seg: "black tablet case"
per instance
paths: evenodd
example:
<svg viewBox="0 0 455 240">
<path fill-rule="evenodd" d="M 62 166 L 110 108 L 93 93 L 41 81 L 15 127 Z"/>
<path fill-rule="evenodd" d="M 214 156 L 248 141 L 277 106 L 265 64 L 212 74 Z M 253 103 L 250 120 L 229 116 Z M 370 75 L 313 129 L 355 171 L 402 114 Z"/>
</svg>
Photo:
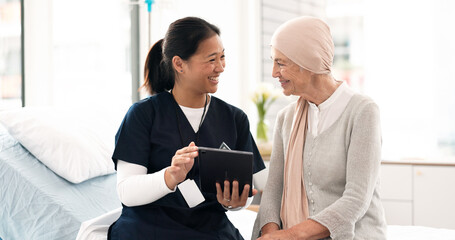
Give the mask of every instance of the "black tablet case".
<svg viewBox="0 0 455 240">
<path fill-rule="evenodd" d="M 231 195 L 232 193 L 232 182 L 236 179 L 239 183 L 239 196 L 243 191 L 244 185 L 249 183 L 250 187 L 249 196 L 252 197 L 252 185 L 253 153 L 244 151 L 228 150 L 214 148 L 198 147 L 199 151 L 198 161 L 201 190 L 202 192 L 215 193 L 216 195 L 216 187 L 215 183 L 219 182 L 224 192 L 224 180 L 229 180 L 231 188 Z"/>
</svg>

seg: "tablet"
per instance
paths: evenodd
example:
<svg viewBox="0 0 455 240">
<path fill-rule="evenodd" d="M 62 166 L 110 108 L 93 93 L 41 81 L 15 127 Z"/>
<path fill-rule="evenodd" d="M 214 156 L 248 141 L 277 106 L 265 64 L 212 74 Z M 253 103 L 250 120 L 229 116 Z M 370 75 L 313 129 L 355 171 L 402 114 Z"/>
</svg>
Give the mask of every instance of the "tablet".
<svg viewBox="0 0 455 240">
<path fill-rule="evenodd" d="M 198 147 L 199 151 L 198 161 L 199 167 L 199 174 L 201 189 L 202 192 L 212 193 L 216 193 L 216 182 L 220 183 L 224 192 L 224 180 L 229 180 L 232 194 L 232 182 L 236 179 L 239 183 L 239 195 L 243 192 L 244 185 L 249 183 L 250 187 L 249 196 L 252 197 L 253 157 L 253 153 L 244 151 L 230 150 L 202 147 Z"/>
</svg>

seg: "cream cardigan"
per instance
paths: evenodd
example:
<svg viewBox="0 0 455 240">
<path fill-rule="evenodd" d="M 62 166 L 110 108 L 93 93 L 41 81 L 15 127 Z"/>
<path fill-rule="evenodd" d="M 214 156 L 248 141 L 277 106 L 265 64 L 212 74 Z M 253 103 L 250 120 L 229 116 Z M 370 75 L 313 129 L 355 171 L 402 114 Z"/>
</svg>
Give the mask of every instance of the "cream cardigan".
<svg viewBox="0 0 455 240">
<path fill-rule="evenodd" d="M 379 109 L 372 100 L 356 93 L 351 99 L 343 112 L 337 121 L 327 129 L 314 138 L 311 134 L 307 134 L 304 151 L 304 177 L 309 207 L 310 218 L 329 228 L 331 239 L 386 239 L 386 224 L 378 190 L 379 186 L 378 178 L 380 165 L 381 141 Z M 287 149 L 296 102 L 288 106 L 279 113 L 275 124 L 273 148 L 268 179 L 262 197 L 259 213 L 254 225 L 252 239 L 256 239 L 260 230 L 266 223 L 273 222 L 281 226 L 280 215 L 281 200 L 282 196 L 284 157 Z"/>
</svg>

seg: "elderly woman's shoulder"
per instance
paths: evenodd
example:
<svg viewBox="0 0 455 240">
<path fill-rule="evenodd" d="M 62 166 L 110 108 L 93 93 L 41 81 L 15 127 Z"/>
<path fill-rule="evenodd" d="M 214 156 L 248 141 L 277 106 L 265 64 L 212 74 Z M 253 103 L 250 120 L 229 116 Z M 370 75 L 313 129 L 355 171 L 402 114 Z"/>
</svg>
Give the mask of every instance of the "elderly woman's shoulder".
<svg viewBox="0 0 455 240">
<path fill-rule="evenodd" d="M 351 100 L 349 104 L 350 105 L 355 108 L 357 109 L 365 107 L 372 107 L 376 108 L 378 107 L 377 105 L 372 98 L 366 95 L 358 93 L 357 93 L 353 95 Z"/>
<path fill-rule="evenodd" d="M 352 98 L 347 107 L 346 112 L 349 112 L 349 115 L 353 118 L 357 118 L 360 116 L 373 116 L 378 117 L 379 115 L 379 107 L 371 97 L 361 94 L 355 94 Z"/>
</svg>

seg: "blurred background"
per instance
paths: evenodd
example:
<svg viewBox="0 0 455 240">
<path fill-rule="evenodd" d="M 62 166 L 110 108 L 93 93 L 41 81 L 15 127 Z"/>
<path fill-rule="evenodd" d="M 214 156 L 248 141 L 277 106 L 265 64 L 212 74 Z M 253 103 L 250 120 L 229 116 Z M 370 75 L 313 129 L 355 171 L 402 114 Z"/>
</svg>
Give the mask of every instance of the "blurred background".
<svg viewBox="0 0 455 240">
<path fill-rule="evenodd" d="M 132 103 L 147 96 L 138 90 L 143 80 L 143 66 L 149 47 L 163 36 L 169 24 L 179 18 L 187 16 L 199 16 L 220 27 L 226 54 L 226 68 L 220 79 L 219 89 L 216 96 L 244 110 L 249 116 L 252 132 L 256 132 L 257 111 L 250 97 L 260 83 L 269 83 L 279 90 L 278 80 L 271 78 L 272 65 L 269 43 L 274 30 L 282 23 L 292 18 L 304 15 L 320 17 L 330 25 L 335 45 L 333 72 L 335 78 L 346 82 L 357 91 L 370 96 L 378 103 L 381 113 L 384 169 L 381 176 L 384 180 L 384 199 L 389 222 L 400 224 L 417 224 L 455 228 L 454 222 L 443 218 L 438 224 L 433 220 L 445 214 L 454 214 L 455 193 L 446 189 L 455 183 L 455 29 L 455 0 L 283 0 L 164 0 L 148 1 L 108 0 L 0 0 L 0 111 L 27 106 L 47 106 L 127 109 Z M 296 98 L 280 96 L 271 106 L 266 116 L 271 134 L 277 112 Z M 434 199 L 441 199 L 441 209 L 425 210 L 426 204 L 437 205 Z M 147 2 L 154 2 L 149 10 Z M 428 177 L 421 181 L 419 177 Z"/>
</svg>

